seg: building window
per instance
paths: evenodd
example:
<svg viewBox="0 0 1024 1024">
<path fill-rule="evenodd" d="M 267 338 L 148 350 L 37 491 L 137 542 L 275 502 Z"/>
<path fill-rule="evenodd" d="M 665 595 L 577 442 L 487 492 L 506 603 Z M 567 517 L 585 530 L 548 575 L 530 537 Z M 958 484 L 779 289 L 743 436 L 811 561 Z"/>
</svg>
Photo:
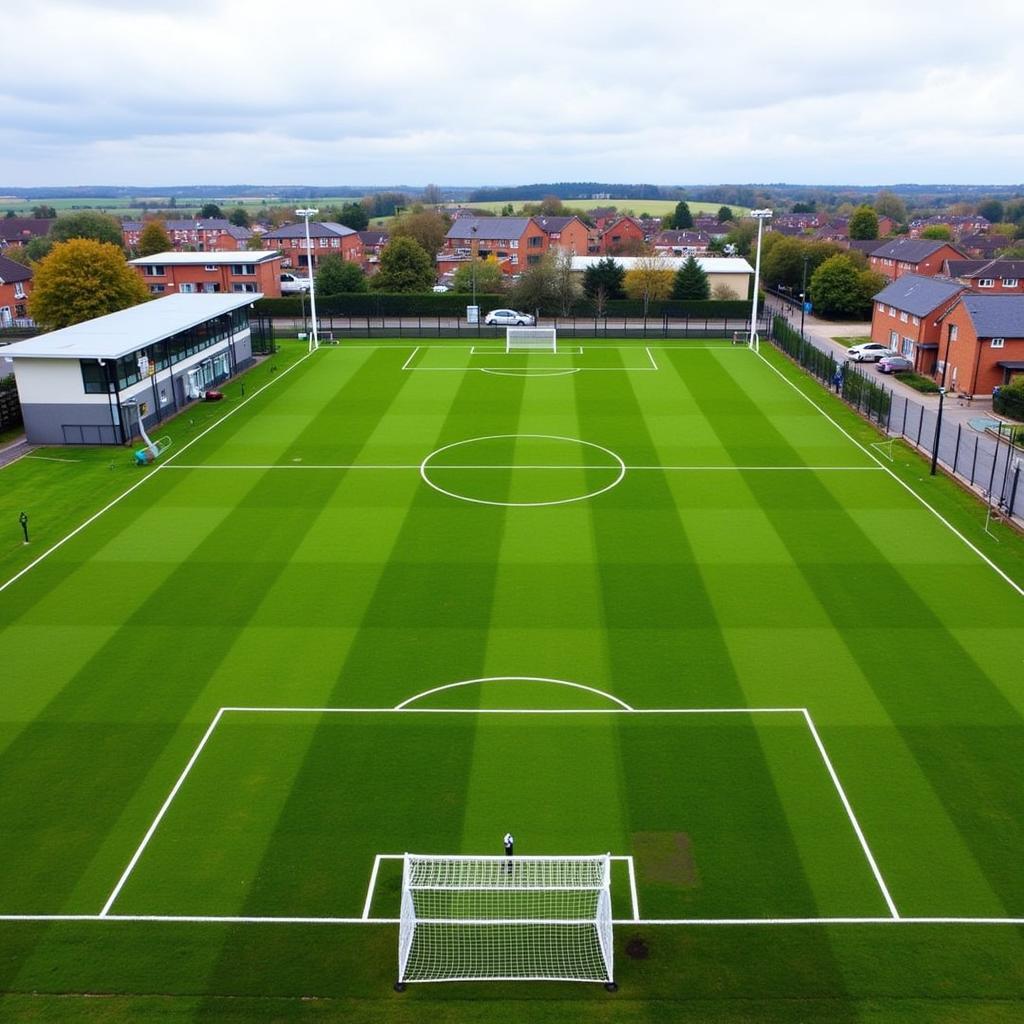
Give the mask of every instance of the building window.
<svg viewBox="0 0 1024 1024">
<path fill-rule="evenodd" d="M 216 272 L 218 269 L 218 265 L 208 264 L 204 266 L 204 270 L 208 272 Z"/>
<path fill-rule="evenodd" d="M 889 306 L 889 315 L 892 316 L 896 316 L 897 312 L 894 306 Z"/>
<path fill-rule="evenodd" d="M 329 239 L 325 238 L 321 238 L 319 241 L 320 248 L 325 248 L 329 247 Z"/>
<path fill-rule="evenodd" d="M 508 241 L 508 247 L 512 249 L 518 248 L 519 244 L 519 239 L 513 239 Z"/>
<path fill-rule="evenodd" d="M 179 292 L 184 293 L 195 293 L 196 287 L 194 283 L 189 283 L 187 282 L 179 284 Z"/>
<path fill-rule="evenodd" d="M 884 314 L 885 310 L 885 304 L 883 303 L 877 303 L 877 311 Z"/>
<path fill-rule="evenodd" d="M 919 318 L 917 316 L 913 316 L 911 319 L 914 326 L 919 326 L 920 322 Z"/>
<path fill-rule="evenodd" d="M 17 299 L 22 299 L 26 298 L 26 294 L 24 284 L 23 282 L 14 282 L 14 297 Z"/>
<path fill-rule="evenodd" d="M 908 337 L 903 337 L 900 349 L 901 354 L 909 358 L 912 357 L 914 346 L 913 340 Z"/>
<path fill-rule="evenodd" d="M 255 293 L 257 290 L 256 285 L 251 283 L 239 283 L 237 282 L 232 284 L 232 291 L 236 293 Z"/>
<path fill-rule="evenodd" d="M 543 242 L 543 236 L 532 236 L 527 239 L 528 247 L 533 248 L 538 248 L 542 246 Z"/>
<path fill-rule="evenodd" d="M 948 338 L 950 342 L 957 340 L 958 332 L 958 326 L 955 324 L 950 324 L 948 331 Z"/>
<path fill-rule="evenodd" d="M 166 276 L 166 268 L 162 265 L 148 265 L 144 267 L 144 274 L 147 276 Z"/>
<path fill-rule="evenodd" d="M 231 272 L 233 276 L 251 276 L 255 275 L 255 264 L 240 264 L 231 266 Z"/>
<path fill-rule="evenodd" d="M 905 323 L 908 322 L 908 313 L 904 311 L 900 311 L 900 320 Z"/>
<path fill-rule="evenodd" d="M 151 294 L 161 294 L 165 292 L 166 288 L 165 284 L 152 284 L 148 287 Z"/>
<path fill-rule="evenodd" d="M 534 265 L 539 263 L 541 258 L 539 255 L 527 255 L 527 263 L 530 265 Z"/>
<path fill-rule="evenodd" d="M 899 335 L 897 331 L 890 331 L 890 347 L 895 349 L 899 343 Z"/>
<path fill-rule="evenodd" d="M 1000 337 L 1001 338 L 991 338 L 991 346 L 993 349 L 998 348 L 1004 348 L 1005 339 Z"/>
<path fill-rule="evenodd" d="M 1019 284 L 1019 279 L 1015 278 L 1006 278 L 1002 280 L 1002 284 L 1004 288 L 1017 288 Z"/>
<path fill-rule="evenodd" d="M 220 284 L 216 282 L 204 282 L 202 286 L 203 292 L 209 294 L 220 292 Z"/>
<path fill-rule="evenodd" d="M 988 278 L 978 279 L 978 287 L 983 288 L 990 288 L 994 287 L 994 279 Z"/>
<path fill-rule="evenodd" d="M 336 238 L 332 238 L 330 242 L 332 248 L 340 248 L 340 239 Z"/>
</svg>

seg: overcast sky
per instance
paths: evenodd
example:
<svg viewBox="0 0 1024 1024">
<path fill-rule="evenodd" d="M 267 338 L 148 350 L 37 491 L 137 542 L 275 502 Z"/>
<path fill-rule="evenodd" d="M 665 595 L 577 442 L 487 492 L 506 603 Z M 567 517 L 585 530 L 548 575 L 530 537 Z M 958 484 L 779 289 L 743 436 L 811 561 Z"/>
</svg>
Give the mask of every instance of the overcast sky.
<svg viewBox="0 0 1024 1024">
<path fill-rule="evenodd" d="M 502 184 L 578 180 L 658 183 L 775 182 L 878 184 L 905 182 L 1012 183 L 1024 180 L 1023 0 L 775 0 L 771 4 L 749 0 L 613 0 L 379 0 L 272 0 L 31 0 L 4 15 L 5 65 L 0 85 L 5 141 L 0 153 L 0 186 L 96 184 Z"/>
</svg>

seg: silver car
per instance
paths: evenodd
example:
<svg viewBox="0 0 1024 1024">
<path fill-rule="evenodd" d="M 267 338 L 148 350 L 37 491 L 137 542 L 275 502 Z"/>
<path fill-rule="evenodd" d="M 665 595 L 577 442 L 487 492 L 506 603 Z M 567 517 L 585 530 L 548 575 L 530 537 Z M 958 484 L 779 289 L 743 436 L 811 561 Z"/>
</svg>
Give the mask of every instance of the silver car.
<svg viewBox="0 0 1024 1024">
<path fill-rule="evenodd" d="M 847 349 L 847 356 L 857 362 L 868 361 L 877 361 L 886 356 L 897 355 L 893 350 L 879 343 L 871 341 L 859 344 Z"/>
<path fill-rule="evenodd" d="M 884 356 L 877 361 L 876 368 L 879 372 L 886 374 L 899 373 L 905 372 L 913 370 L 914 366 L 913 361 L 904 356 L 900 355 L 891 355 L 889 356 Z"/>
<path fill-rule="evenodd" d="M 535 317 L 529 314 L 509 309 L 497 309 L 489 312 L 484 319 L 484 323 L 488 325 L 513 326 L 535 326 Z"/>
</svg>

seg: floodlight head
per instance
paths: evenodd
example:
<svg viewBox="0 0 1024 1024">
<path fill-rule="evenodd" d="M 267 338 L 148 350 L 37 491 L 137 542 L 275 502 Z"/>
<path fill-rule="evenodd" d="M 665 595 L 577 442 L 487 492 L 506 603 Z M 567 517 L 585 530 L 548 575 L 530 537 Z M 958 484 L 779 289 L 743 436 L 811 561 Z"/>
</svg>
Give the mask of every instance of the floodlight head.
<svg viewBox="0 0 1024 1024">
<path fill-rule="evenodd" d="M 761 220 L 770 219 L 773 215 L 773 211 L 770 209 L 761 209 L 759 210 L 751 210 L 750 215 L 753 218 Z"/>
<path fill-rule="evenodd" d="M 319 211 L 317 208 L 300 208 L 295 211 L 298 216 L 305 218 L 316 215 Z"/>
</svg>

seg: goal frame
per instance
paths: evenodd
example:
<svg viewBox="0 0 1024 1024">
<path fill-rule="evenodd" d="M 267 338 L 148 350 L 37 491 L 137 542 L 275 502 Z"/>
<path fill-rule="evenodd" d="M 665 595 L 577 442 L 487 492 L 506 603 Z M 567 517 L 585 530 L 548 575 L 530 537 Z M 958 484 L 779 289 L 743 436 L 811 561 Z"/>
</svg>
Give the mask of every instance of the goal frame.
<svg viewBox="0 0 1024 1024">
<path fill-rule="evenodd" d="M 403 861 L 396 989 L 400 991 L 409 983 L 472 981 L 567 981 L 599 983 L 614 991 L 613 923 L 610 890 L 611 855 L 509 857 L 499 856 L 404 854 Z M 551 933 L 540 941 L 544 949 L 528 950 L 523 971 L 501 970 L 501 963 L 511 963 L 529 941 L 529 930 L 549 928 Z M 490 972 L 471 955 L 459 959 L 465 945 L 473 943 L 473 930 L 481 929 L 483 945 L 498 958 Z M 418 931 L 439 950 L 436 971 L 423 969 L 422 955 L 412 955 Z M 426 912 L 435 898 L 442 908 L 450 900 L 451 910 L 419 913 L 417 894 L 427 903 Z M 590 951 L 580 955 L 578 970 L 570 966 L 574 949 L 568 935 Z M 514 909 L 517 895 L 522 896 L 523 908 L 517 913 L 494 913 L 504 902 Z M 556 950 L 549 966 L 539 970 L 536 965 L 553 945 Z M 556 910 L 562 896 L 563 913 L 542 913 L 547 898 Z M 481 914 L 465 913 L 476 897 L 485 909 Z M 592 905 L 592 910 L 580 911 L 583 904 Z M 437 877 L 428 876 L 432 868 L 438 869 Z M 558 946 L 558 935 L 563 936 L 564 946 Z"/>
<path fill-rule="evenodd" d="M 553 327 L 539 327 L 507 326 L 506 331 L 506 354 L 518 351 L 534 351 L 557 352 L 557 329 Z M 524 342 L 521 344 L 514 344 L 514 342 Z"/>
</svg>

